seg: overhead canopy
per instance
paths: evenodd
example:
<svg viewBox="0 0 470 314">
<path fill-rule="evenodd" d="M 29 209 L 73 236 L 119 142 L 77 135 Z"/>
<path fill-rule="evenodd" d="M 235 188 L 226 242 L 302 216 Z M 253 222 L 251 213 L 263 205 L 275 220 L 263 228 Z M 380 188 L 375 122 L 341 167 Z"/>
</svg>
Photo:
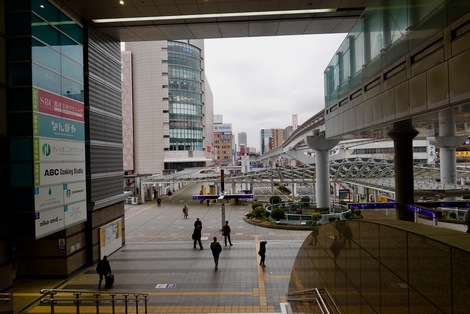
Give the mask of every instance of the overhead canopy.
<svg viewBox="0 0 470 314">
<path fill-rule="evenodd" d="M 394 160 L 386 160 L 359 158 L 348 158 L 346 159 L 330 161 L 330 177 L 332 182 L 341 182 L 370 187 L 376 189 L 395 192 L 394 171 Z M 225 184 L 238 183 L 274 183 L 287 183 L 314 184 L 316 175 L 316 164 L 297 167 L 257 168 L 250 172 L 243 173 L 232 171 L 223 175 Z M 416 195 L 434 194 L 439 193 L 446 195 L 454 194 L 458 195 L 470 193 L 469 186 L 440 184 L 440 168 L 434 165 L 416 164 L 414 168 L 414 175 Z M 182 182 L 220 182 L 220 171 L 216 168 L 192 168 L 167 175 L 154 175 L 143 179 L 144 184 L 165 183 L 181 181 Z M 470 168 L 460 166 L 457 171 L 457 179 L 470 177 Z"/>
</svg>

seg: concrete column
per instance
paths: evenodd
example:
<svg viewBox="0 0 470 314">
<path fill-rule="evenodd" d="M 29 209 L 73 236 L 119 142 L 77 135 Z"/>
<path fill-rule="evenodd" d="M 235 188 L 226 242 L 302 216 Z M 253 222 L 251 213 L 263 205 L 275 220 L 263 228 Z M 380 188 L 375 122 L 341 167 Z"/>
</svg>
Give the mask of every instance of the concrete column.
<svg viewBox="0 0 470 314">
<path fill-rule="evenodd" d="M 329 140 L 325 139 L 324 133 L 319 135 L 309 136 L 306 137 L 306 141 L 309 147 L 315 150 L 316 154 L 316 195 L 317 209 L 330 210 L 330 182 L 329 159 L 329 150 L 336 146 L 340 141 L 335 139 Z"/>
<path fill-rule="evenodd" d="M 292 195 L 295 196 L 297 195 L 297 185 L 296 183 L 292 183 Z"/>
<path fill-rule="evenodd" d="M 395 188 L 396 202 L 398 203 L 397 212 L 397 219 L 409 221 L 414 221 L 414 217 L 413 212 L 406 210 L 406 204 L 414 204 L 414 186 L 413 163 L 413 139 L 419 132 L 413 128 L 411 120 L 405 120 L 393 124 L 393 129 L 387 133 L 394 142 L 394 147 L 395 153 L 394 157 L 395 169 Z"/>
<path fill-rule="evenodd" d="M 467 139 L 467 135 L 463 136 L 455 136 L 455 118 L 452 109 L 448 109 L 439 112 L 439 137 L 429 137 L 428 140 L 431 144 L 439 147 L 440 154 L 440 181 L 442 184 L 455 185 L 457 184 L 456 164 L 456 146 L 460 145 Z M 443 201 L 455 201 L 457 197 L 445 197 Z"/>
</svg>

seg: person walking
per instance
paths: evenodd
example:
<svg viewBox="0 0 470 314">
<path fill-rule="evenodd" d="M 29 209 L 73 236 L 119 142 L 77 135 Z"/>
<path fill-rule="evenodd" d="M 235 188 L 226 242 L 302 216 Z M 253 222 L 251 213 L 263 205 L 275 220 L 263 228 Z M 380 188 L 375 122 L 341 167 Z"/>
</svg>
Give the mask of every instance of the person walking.
<svg viewBox="0 0 470 314">
<path fill-rule="evenodd" d="M 99 278 L 98 289 L 101 290 L 101 284 L 104 278 L 112 274 L 111 269 L 109 261 L 107 260 L 107 256 L 105 255 L 98 263 L 96 269 L 97 273 L 99 274 Z"/>
<path fill-rule="evenodd" d="M 260 243 L 260 247 L 258 253 L 258 254 L 261 257 L 259 265 L 263 267 L 266 267 L 265 263 L 265 259 L 266 247 L 267 241 L 261 241 Z"/>
<path fill-rule="evenodd" d="M 195 220 L 194 224 L 195 229 L 198 225 L 199 226 L 202 232 L 202 221 L 198 218 L 196 218 L 196 222 Z"/>
<path fill-rule="evenodd" d="M 210 246 L 212 253 L 214 261 L 215 266 L 215 270 L 219 269 L 218 268 L 218 266 L 219 256 L 222 250 L 222 248 L 219 242 L 217 242 L 217 237 L 215 237 L 214 236 L 213 241 Z"/>
<path fill-rule="evenodd" d="M 198 224 L 194 229 L 192 236 L 193 242 L 194 240 L 193 245 L 194 249 L 196 249 L 196 244 L 198 243 L 201 251 L 203 248 L 201 240 L 201 228 Z"/>
<path fill-rule="evenodd" d="M 157 198 L 157 207 L 161 207 L 161 198 Z"/>
<path fill-rule="evenodd" d="M 185 204 L 182 210 L 183 212 L 183 218 L 186 219 L 188 218 L 188 214 L 189 210 L 186 204 Z"/>
<path fill-rule="evenodd" d="M 233 245 L 231 241 L 230 235 L 231 231 L 231 229 L 229 225 L 227 220 L 226 219 L 225 223 L 222 228 L 222 234 L 224 237 L 224 242 L 226 247 L 227 245 L 227 239 L 231 247 Z"/>
</svg>

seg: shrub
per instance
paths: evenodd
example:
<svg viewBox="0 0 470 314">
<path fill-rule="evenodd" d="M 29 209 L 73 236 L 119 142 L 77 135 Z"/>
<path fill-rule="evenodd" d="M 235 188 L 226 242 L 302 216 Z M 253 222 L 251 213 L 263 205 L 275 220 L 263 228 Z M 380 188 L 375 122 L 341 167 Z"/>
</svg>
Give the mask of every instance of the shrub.
<svg viewBox="0 0 470 314">
<path fill-rule="evenodd" d="M 316 222 L 320 220 L 322 217 L 321 213 L 317 212 L 313 212 L 311 217 L 312 219 L 312 221 Z"/>
<path fill-rule="evenodd" d="M 263 206 L 262 202 L 256 201 L 255 200 L 252 204 L 252 209 L 255 209 L 256 207 Z"/>
<path fill-rule="evenodd" d="M 281 202 L 282 201 L 280 196 L 274 195 L 275 196 L 271 196 L 269 200 L 269 203 L 272 204 L 280 204 Z"/>
<path fill-rule="evenodd" d="M 291 194 L 291 191 L 283 185 L 281 184 L 279 185 L 277 185 L 277 189 L 282 192 L 282 193 L 287 195 Z"/>
<path fill-rule="evenodd" d="M 351 219 L 352 215 L 352 213 L 350 212 L 345 212 L 343 215 L 344 218 L 347 219 Z"/>
<path fill-rule="evenodd" d="M 311 220 L 307 220 L 309 221 L 306 221 L 306 226 L 316 226 L 317 225 L 316 221 Z"/>
<path fill-rule="evenodd" d="M 285 219 L 285 213 L 283 209 L 281 208 L 276 207 L 271 210 L 271 216 L 274 220 L 279 221 L 281 219 Z"/>
<path fill-rule="evenodd" d="M 363 216 L 361 214 L 361 210 L 357 209 L 353 211 L 352 212 L 353 215 L 358 217 Z"/>
<path fill-rule="evenodd" d="M 262 219 L 266 217 L 265 212 L 266 212 L 263 206 L 259 206 L 255 208 L 254 208 L 252 212 L 252 214 L 253 218 Z"/>
<path fill-rule="evenodd" d="M 444 218 L 448 218 L 449 214 L 449 211 L 447 210 L 442 210 L 442 217 Z"/>
<path fill-rule="evenodd" d="M 454 212 L 450 212 L 449 214 L 449 218 L 454 219 L 458 218 L 457 217 L 456 213 Z"/>
<path fill-rule="evenodd" d="M 290 207 L 291 210 L 295 210 L 298 214 L 301 214 L 302 212 L 302 204 L 296 203 L 292 203 Z"/>
</svg>

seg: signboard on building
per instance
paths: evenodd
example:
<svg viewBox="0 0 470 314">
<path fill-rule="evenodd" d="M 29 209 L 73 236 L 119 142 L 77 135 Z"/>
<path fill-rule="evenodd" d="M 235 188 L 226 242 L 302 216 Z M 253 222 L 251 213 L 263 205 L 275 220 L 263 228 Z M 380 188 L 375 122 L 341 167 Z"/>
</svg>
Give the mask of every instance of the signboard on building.
<svg viewBox="0 0 470 314">
<path fill-rule="evenodd" d="M 214 132 L 220 133 L 223 132 L 232 132 L 232 129 L 231 124 L 215 124 L 214 127 Z"/>
<path fill-rule="evenodd" d="M 84 104 L 64 96 L 59 95 L 37 88 L 33 88 L 33 141 L 34 173 L 35 227 L 35 235 L 38 239 L 87 220 L 86 203 L 85 146 Z"/>
</svg>

